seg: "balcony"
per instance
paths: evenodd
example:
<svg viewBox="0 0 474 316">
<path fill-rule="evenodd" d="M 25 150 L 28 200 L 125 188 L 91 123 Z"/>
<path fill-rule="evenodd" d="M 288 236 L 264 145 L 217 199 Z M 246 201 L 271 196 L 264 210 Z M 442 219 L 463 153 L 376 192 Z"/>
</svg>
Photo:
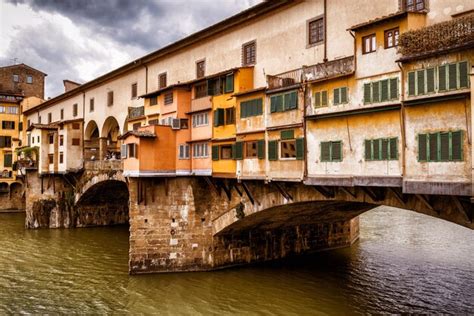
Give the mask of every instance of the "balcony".
<svg viewBox="0 0 474 316">
<path fill-rule="evenodd" d="M 403 56 L 400 60 L 408 60 L 443 52 L 466 48 L 472 48 L 474 45 L 474 14 L 473 14 L 437 24 L 401 34 L 399 42 L 399 52 Z"/>
<path fill-rule="evenodd" d="M 191 112 L 194 112 L 202 110 L 211 109 L 212 107 L 212 97 L 210 96 L 207 96 L 199 98 L 195 99 L 192 99 L 191 104 Z"/>
<path fill-rule="evenodd" d="M 144 106 L 139 106 L 141 107 L 135 107 L 129 108 L 129 113 L 128 118 L 131 119 L 137 118 L 143 116 L 144 116 Z"/>
<path fill-rule="evenodd" d="M 276 75 L 267 75 L 267 81 L 269 90 L 284 88 L 298 85 L 307 82 L 325 80 L 351 74 L 353 73 L 355 69 L 354 56 L 347 57 L 309 66 L 303 66 L 302 68 L 283 73 Z"/>
</svg>

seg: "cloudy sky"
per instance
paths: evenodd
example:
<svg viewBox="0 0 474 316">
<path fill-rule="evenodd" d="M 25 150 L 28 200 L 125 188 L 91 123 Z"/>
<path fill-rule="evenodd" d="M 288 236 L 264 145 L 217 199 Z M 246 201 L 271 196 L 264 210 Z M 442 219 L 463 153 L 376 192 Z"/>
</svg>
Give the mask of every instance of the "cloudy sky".
<svg viewBox="0 0 474 316">
<path fill-rule="evenodd" d="M 260 2 L 263 0 L 0 0 L 0 66 L 16 63 L 25 63 L 48 74 L 46 78 L 46 97 L 53 97 L 63 92 L 62 79 L 68 79 L 83 83 L 146 54 Z"/>
</svg>

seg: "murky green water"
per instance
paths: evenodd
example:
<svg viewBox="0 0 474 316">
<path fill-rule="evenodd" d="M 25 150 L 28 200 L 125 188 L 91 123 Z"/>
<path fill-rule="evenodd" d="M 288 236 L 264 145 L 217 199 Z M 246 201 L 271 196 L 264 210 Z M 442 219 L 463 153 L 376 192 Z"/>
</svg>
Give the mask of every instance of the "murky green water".
<svg viewBox="0 0 474 316">
<path fill-rule="evenodd" d="M 361 216 L 361 240 L 351 248 L 322 253 L 297 260 L 250 267 L 245 267 L 209 273 L 191 273 L 132 276 L 127 274 L 128 229 L 124 227 L 65 230 L 23 230 L 23 214 L 0 214 L 0 313 L 83 313 L 91 314 L 116 313 L 120 314 L 137 313 L 168 315 L 236 315 L 294 315 L 413 312 L 474 313 L 474 232 L 459 226 L 406 211 L 389 208 L 380 208 Z"/>
</svg>

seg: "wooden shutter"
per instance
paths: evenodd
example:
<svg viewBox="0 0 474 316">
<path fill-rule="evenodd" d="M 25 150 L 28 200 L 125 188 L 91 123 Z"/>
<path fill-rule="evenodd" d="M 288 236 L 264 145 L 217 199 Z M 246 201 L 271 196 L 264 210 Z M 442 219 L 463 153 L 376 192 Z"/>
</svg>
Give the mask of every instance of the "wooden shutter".
<svg viewBox="0 0 474 316">
<path fill-rule="evenodd" d="M 279 95 L 277 96 L 276 97 L 276 111 L 278 112 L 282 112 L 283 110 L 283 95 Z"/>
<path fill-rule="evenodd" d="M 328 105 L 327 91 L 322 91 L 321 96 L 321 106 L 325 107 L 326 106 Z"/>
<path fill-rule="evenodd" d="M 429 141 L 428 139 L 429 147 L 429 161 L 439 161 L 438 152 L 439 149 L 438 142 L 439 133 L 431 133 L 433 134 L 429 134 Z"/>
<path fill-rule="evenodd" d="M 391 100 L 396 99 L 398 99 L 398 78 L 394 78 L 390 79 L 390 97 L 389 97 Z"/>
<path fill-rule="evenodd" d="M 258 140 L 257 143 L 257 151 L 258 159 L 265 159 L 265 140 Z"/>
<path fill-rule="evenodd" d="M 217 127 L 219 126 L 219 123 L 218 110 L 215 110 L 214 113 L 214 126 Z"/>
<path fill-rule="evenodd" d="M 371 84 L 369 83 L 365 83 L 364 86 L 364 103 L 367 104 L 371 102 Z"/>
<path fill-rule="evenodd" d="M 276 112 L 276 105 L 277 99 L 276 101 L 276 96 L 272 96 L 270 99 L 270 112 L 272 113 Z"/>
<path fill-rule="evenodd" d="M 390 145 L 389 149 L 390 151 L 390 155 L 389 159 L 392 160 L 397 160 L 398 158 L 398 138 L 391 138 L 390 141 Z"/>
<path fill-rule="evenodd" d="M 459 65 L 459 87 L 462 88 L 467 88 L 468 86 L 469 75 L 468 70 L 468 63 L 466 62 L 460 62 Z"/>
<path fill-rule="evenodd" d="M 418 70 L 416 74 L 417 74 L 417 95 L 421 95 L 425 94 L 425 74 L 424 70 Z"/>
<path fill-rule="evenodd" d="M 289 110 L 290 109 L 291 99 L 290 101 L 291 97 L 291 94 L 289 93 L 283 95 L 283 111 Z"/>
<path fill-rule="evenodd" d="M 234 74 L 228 74 L 226 77 L 225 87 L 225 91 L 226 93 L 233 92 L 234 90 Z"/>
<path fill-rule="evenodd" d="M 457 87 L 457 64 L 452 64 L 448 65 L 448 73 L 449 81 L 448 85 L 450 90 L 452 89 L 456 89 Z"/>
<path fill-rule="evenodd" d="M 418 160 L 421 161 L 427 161 L 427 134 L 419 134 L 418 137 Z"/>
<path fill-rule="evenodd" d="M 316 108 L 323 106 L 321 104 L 321 92 L 316 92 L 314 96 L 315 100 L 315 103 L 314 104 Z"/>
<path fill-rule="evenodd" d="M 449 161 L 450 159 L 450 152 L 449 148 L 450 146 L 449 142 L 450 138 L 449 132 L 442 132 L 444 133 L 440 133 L 440 160 L 443 161 Z"/>
<path fill-rule="evenodd" d="M 216 161 L 219 160 L 219 146 L 215 145 L 213 145 L 212 148 L 212 160 Z"/>
<path fill-rule="evenodd" d="M 428 68 L 430 69 L 426 69 L 426 83 L 427 81 L 426 91 L 427 93 L 431 93 L 435 91 L 435 80 L 434 76 L 435 76 L 434 72 L 434 68 Z"/>
<path fill-rule="evenodd" d="M 462 161 L 463 159 L 463 132 L 461 131 L 455 131 L 457 132 L 452 132 L 451 136 L 452 140 L 452 146 L 451 144 L 452 150 L 452 160 L 455 161 Z"/>
<path fill-rule="evenodd" d="M 7 153 L 5 154 L 4 155 L 4 167 L 11 167 L 12 165 L 12 155 L 13 154 Z"/>
<path fill-rule="evenodd" d="M 247 106 L 248 102 L 241 102 L 240 105 L 240 118 L 246 118 L 247 116 Z"/>
<path fill-rule="evenodd" d="M 372 83 L 372 103 L 373 101 L 375 103 L 380 102 L 380 82 L 377 81 Z"/>
<path fill-rule="evenodd" d="M 290 93 L 290 104 L 289 108 L 292 109 L 297 109 L 298 105 L 298 92 L 296 91 Z"/>
<path fill-rule="evenodd" d="M 342 159 L 342 144 L 339 140 L 338 142 L 332 142 L 331 145 L 331 160 L 334 161 L 341 161 Z"/>
<path fill-rule="evenodd" d="M 285 131 L 281 131 L 280 134 L 281 140 L 295 139 L 294 138 L 294 130 L 283 130 Z"/>
<path fill-rule="evenodd" d="M 242 160 L 243 158 L 243 145 L 244 143 L 240 141 L 235 143 L 233 149 L 233 155 L 234 159 L 238 160 Z M 234 147 L 235 149 L 235 155 L 234 152 Z"/>
<path fill-rule="evenodd" d="M 382 139 L 381 142 L 381 160 L 388 160 L 389 158 L 389 140 L 387 139 Z"/>
<path fill-rule="evenodd" d="M 221 126 L 225 124 L 225 110 L 221 108 L 217 109 L 218 122 L 218 126 Z"/>
<path fill-rule="evenodd" d="M 278 141 L 274 140 L 268 142 L 268 158 L 270 161 L 274 161 L 278 160 L 278 150 L 277 145 L 278 147 Z"/>
<path fill-rule="evenodd" d="M 446 74 L 446 67 L 444 64 L 443 66 L 439 66 L 438 71 L 438 90 L 440 91 L 444 91 L 447 89 Z"/>
<path fill-rule="evenodd" d="M 122 144 L 121 147 L 121 157 L 122 159 L 126 159 L 127 157 L 127 148 L 128 148 L 127 144 Z"/>
<path fill-rule="evenodd" d="M 380 139 L 375 139 L 377 140 L 373 140 L 373 159 L 375 160 L 379 160 L 381 159 L 380 150 Z"/>
<path fill-rule="evenodd" d="M 329 142 L 321 142 L 321 160 L 322 162 L 326 162 L 330 161 L 331 156 L 330 155 L 330 151 L 331 143 Z"/>
<path fill-rule="evenodd" d="M 368 160 L 372 160 L 372 141 L 370 140 L 365 140 L 365 160 L 370 161 Z"/>
<path fill-rule="evenodd" d="M 299 160 L 303 160 L 304 158 L 304 138 L 297 138 L 296 141 L 296 159 Z"/>
<path fill-rule="evenodd" d="M 347 87 L 343 87 L 341 88 L 340 89 L 340 94 L 341 100 L 340 100 L 342 104 L 348 103 L 347 102 Z"/>
<path fill-rule="evenodd" d="M 260 97 L 260 99 L 255 100 L 256 108 L 256 114 L 258 115 L 262 115 L 263 113 L 263 101 Z"/>
<path fill-rule="evenodd" d="M 410 96 L 414 96 L 415 94 L 415 86 L 416 88 L 415 81 L 415 72 L 409 72 L 408 75 L 408 95 Z"/>
<path fill-rule="evenodd" d="M 383 102 L 388 100 L 389 98 L 389 94 L 388 79 L 380 81 L 381 87 L 381 101 Z"/>
<path fill-rule="evenodd" d="M 340 104 L 340 89 L 338 88 L 333 90 L 334 98 L 334 105 Z"/>
</svg>

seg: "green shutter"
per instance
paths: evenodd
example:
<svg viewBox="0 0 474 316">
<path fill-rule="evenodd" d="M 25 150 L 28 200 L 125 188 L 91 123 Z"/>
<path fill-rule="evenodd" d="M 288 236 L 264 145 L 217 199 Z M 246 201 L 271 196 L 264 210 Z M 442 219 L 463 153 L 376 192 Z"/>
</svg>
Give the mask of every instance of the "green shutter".
<svg viewBox="0 0 474 316">
<path fill-rule="evenodd" d="M 372 160 L 372 141 L 370 140 L 365 140 L 365 160 L 367 161 Z"/>
<path fill-rule="evenodd" d="M 278 145 L 278 141 L 274 140 L 270 141 L 268 141 L 268 158 L 270 161 L 274 161 L 278 160 L 278 152 L 277 147 Z"/>
<path fill-rule="evenodd" d="M 468 83 L 469 78 L 468 67 L 468 63 L 466 62 L 460 62 L 459 65 L 459 87 L 462 88 L 466 88 L 469 86 Z"/>
<path fill-rule="evenodd" d="M 380 102 L 380 82 L 378 81 L 372 83 L 372 102 L 376 103 L 379 102 Z"/>
<path fill-rule="evenodd" d="M 283 97 L 283 111 L 289 110 L 290 108 L 291 100 L 290 102 L 291 94 L 287 93 L 289 94 L 284 94 Z"/>
<path fill-rule="evenodd" d="M 427 134 L 419 134 L 418 137 L 418 160 L 421 161 L 427 161 Z"/>
<path fill-rule="evenodd" d="M 448 66 L 448 73 L 449 81 L 448 85 L 450 90 L 458 88 L 457 87 L 457 64 L 451 64 L 449 65 Z"/>
<path fill-rule="evenodd" d="M 388 160 L 389 158 L 389 140 L 387 139 L 381 139 L 381 160 Z"/>
<path fill-rule="evenodd" d="M 418 70 L 417 73 L 417 95 L 421 95 L 425 94 L 425 71 L 423 70 Z"/>
<path fill-rule="evenodd" d="M 372 103 L 371 102 L 371 84 L 369 83 L 365 83 L 364 86 L 364 104 Z"/>
<path fill-rule="evenodd" d="M 435 77 L 434 68 L 428 68 L 430 69 L 426 69 L 426 77 L 427 87 L 426 91 L 427 93 L 431 93 L 435 91 L 435 80 L 434 75 Z"/>
<path fill-rule="evenodd" d="M 380 160 L 381 158 L 380 152 L 381 153 L 380 139 L 375 139 L 377 140 L 373 140 L 373 159 L 376 160 Z"/>
<path fill-rule="evenodd" d="M 281 140 L 295 139 L 294 138 L 294 130 L 283 130 L 285 131 L 281 131 L 280 134 Z"/>
<path fill-rule="evenodd" d="M 296 159 L 299 160 L 303 160 L 304 158 L 304 138 L 297 138 L 296 141 Z"/>
<path fill-rule="evenodd" d="M 215 145 L 213 146 L 212 147 L 212 160 L 216 161 L 219 160 L 219 146 Z"/>
<path fill-rule="evenodd" d="M 225 114 L 225 110 L 221 108 L 220 108 L 216 111 L 218 111 L 218 121 L 219 125 L 217 126 L 221 126 L 225 125 L 225 120 L 224 118 Z"/>
<path fill-rule="evenodd" d="M 219 123 L 218 110 L 215 110 L 214 113 L 214 126 L 217 127 L 219 126 Z"/>
<path fill-rule="evenodd" d="M 258 140 L 257 145 L 258 158 L 261 159 L 265 159 L 265 140 Z"/>
<path fill-rule="evenodd" d="M 282 112 L 283 110 L 283 95 L 280 95 L 276 96 L 276 112 Z"/>
<path fill-rule="evenodd" d="M 388 79 L 380 81 L 381 87 L 381 101 L 383 102 L 388 100 L 389 98 L 389 94 Z"/>
<path fill-rule="evenodd" d="M 263 100 L 260 98 L 255 101 L 256 105 L 256 111 L 257 115 L 262 115 L 263 113 Z"/>
<path fill-rule="evenodd" d="M 240 105 L 240 118 L 246 118 L 247 116 L 247 102 L 241 102 Z"/>
<path fill-rule="evenodd" d="M 225 92 L 227 93 L 235 91 L 234 90 L 234 75 L 232 74 L 230 74 L 226 76 L 225 88 Z"/>
<path fill-rule="evenodd" d="M 341 103 L 343 104 L 347 103 L 347 87 L 342 87 L 341 89 L 340 87 L 340 91 Z"/>
<path fill-rule="evenodd" d="M 242 160 L 243 158 L 243 142 L 236 142 L 233 147 L 233 158 L 237 160 Z M 234 148 L 235 150 L 235 155 L 234 152 Z"/>
<path fill-rule="evenodd" d="M 450 133 L 448 132 L 443 132 L 441 133 L 440 134 L 440 161 L 449 161 L 450 159 Z"/>
<path fill-rule="evenodd" d="M 396 99 L 398 99 L 398 78 L 391 78 L 390 81 L 390 98 L 391 100 Z"/>
<path fill-rule="evenodd" d="M 317 108 L 321 107 L 322 106 L 321 103 L 321 92 L 316 92 L 314 96 L 315 100 L 314 106 Z"/>
<path fill-rule="evenodd" d="M 415 79 L 415 72 L 409 72 L 408 75 L 408 95 L 410 96 L 414 96 L 415 94 L 415 86 L 416 88 Z"/>
<path fill-rule="evenodd" d="M 336 141 L 338 142 L 331 142 L 331 161 L 342 161 L 342 142 L 340 141 Z"/>
<path fill-rule="evenodd" d="M 452 161 L 462 161 L 463 159 L 463 132 L 461 131 L 451 132 L 452 144 L 451 146 L 452 150 Z"/>
<path fill-rule="evenodd" d="M 429 136 L 428 140 L 429 148 L 429 161 L 439 161 L 439 133 L 432 133 L 427 136 Z"/>
<path fill-rule="evenodd" d="M 438 71 L 438 90 L 440 91 L 444 91 L 447 89 L 446 74 L 446 67 L 444 64 L 443 66 L 439 66 Z"/>
<path fill-rule="evenodd" d="M 327 91 L 322 91 L 321 96 L 321 106 L 325 107 L 326 105 L 327 107 L 328 103 Z"/>
<path fill-rule="evenodd" d="M 270 113 L 272 113 L 276 112 L 276 105 L 277 99 L 276 101 L 276 96 L 272 96 L 270 99 Z"/>
<path fill-rule="evenodd" d="M 4 167 L 12 167 L 12 154 L 4 154 Z"/>
<path fill-rule="evenodd" d="M 326 162 L 330 161 L 331 156 L 330 155 L 330 151 L 331 143 L 329 142 L 321 142 L 321 162 Z"/>
<path fill-rule="evenodd" d="M 390 143 L 389 147 L 390 155 L 389 159 L 392 160 L 398 160 L 398 138 L 390 138 Z"/>
<path fill-rule="evenodd" d="M 333 90 L 334 98 L 334 105 L 336 105 L 340 104 L 340 89 L 338 88 Z"/>
<path fill-rule="evenodd" d="M 285 100 L 287 100 L 288 104 L 285 105 L 286 109 L 297 109 L 298 97 L 297 99 L 298 94 L 297 91 L 294 91 L 286 95 L 285 96 Z M 288 99 L 286 99 L 286 96 L 288 96 Z"/>
</svg>

